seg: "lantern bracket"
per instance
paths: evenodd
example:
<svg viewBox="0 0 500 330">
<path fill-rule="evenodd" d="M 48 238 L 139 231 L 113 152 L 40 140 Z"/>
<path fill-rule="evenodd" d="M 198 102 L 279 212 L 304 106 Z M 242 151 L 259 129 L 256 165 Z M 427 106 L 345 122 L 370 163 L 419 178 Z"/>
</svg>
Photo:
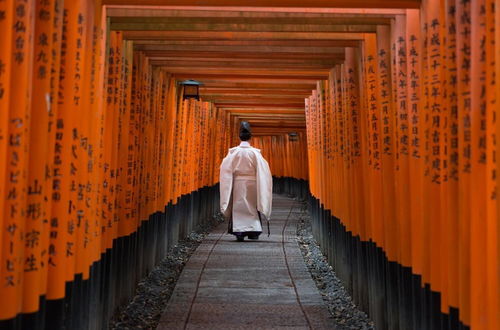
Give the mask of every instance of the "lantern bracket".
<svg viewBox="0 0 500 330">
<path fill-rule="evenodd" d="M 183 92 L 183 100 L 190 99 L 195 98 L 193 99 L 200 100 L 199 91 L 199 87 L 203 84 L 195 80 L 188 79 L 178 83 L 184 87 Z"/>
<path fill-rule="evenodd" d="M 299 137 L 297 133 L 295 132 L 290 132 L 289 134 L 288 132 L 289 140 L 289 141 L 294 142 L 294 141 L 298 141 Z"/>
</svg>

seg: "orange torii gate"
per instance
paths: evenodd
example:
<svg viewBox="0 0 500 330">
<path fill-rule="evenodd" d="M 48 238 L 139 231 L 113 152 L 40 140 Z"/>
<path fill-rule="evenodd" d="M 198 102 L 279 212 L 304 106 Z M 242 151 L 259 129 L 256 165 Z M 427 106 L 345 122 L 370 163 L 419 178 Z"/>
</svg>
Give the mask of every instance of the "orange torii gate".
<svg viewBox="0 0 500 330">
<path fill-rule="evenodd" d="M 287 180 L 310 188 L 315 235 L 356 301 L 381 328 L 454 328 L 491 329 L 500 325 L 500 241 L 497 148 L 500 60 L 499 0 L 446 0 L 342 1 L 335 5 L 360 9 L 328 8 L 330 1 L 283 1 L 280 8 L 268 1 L 207 1 L 202 9 L 197 1 L 59 0 L 0 0 L 0 182 L 0 323 L 13 328 L 103 327 L 116 307 L 131 296 L 137 281 L 159 261 L 166 249 L 217 210 L 218 167 L 228 148 L 236 144 L 238 120 L 248 120 L 257 126 L 253 144 L 262 150 L 280 187 Z M 143 22 L 131 24 L 127 17 L 159 16 L 174 12 L 180 21 L 157 31 L 133 30 Z M 203 79 L 202 100 L 183 100 L 179 80 L 187 78 Z M 230 29 L 219 21 L 227 17 L 245 20 L 235 31 L 210 30 L 210 19 L 218 19 L 219 29 Z M 207 19 L 187 30 L 189 14 Z M 262 25 L 245 28 L 245 24 L 258 17 Z M 122 22 L 109 20 L 108 13 L 124 18 Z M 340 19 L 348 14 L 342 23 L 329 24 L 328 20 Z M 283 23 L 270 24 L 275 14 Z M 297 132 L 297 141 L 290 140 L 290 132 Z M 240 19 L 240 11 L 252 14 Z M 378 6 L 400 9 L 373 9 Z"/>
<path fill-rule="evenodd" d="M 369 249 L 373 260 L 360 268 L 353 261 L 362 257 L 361 250 L 353 251 L 341 239 L 329 247 L 327 241 L 322 242 L 325 250 L 340 259 L 331 261 L 349 269 L 343 274 L 345 282 L 375 280 L 358 293 L 368 297 L 368 308 L 376 323 L 405 328 L 410 324 L 417 328 L 439 327 L 440 320 L 433 317 L 436 310 L 450 314 L 452 328 L 462 322 L 480 330 L 499 325 L 499 225 L 497 212 L 496 137 L 498 126 L 496 119 L 498 88 L 494 77 L 499 71 L 497 37 L 495 3 L 491 1 L 456 2 L 452 1 L 424 1 L 421 10 L 408 10 L 406 15 L 397 15 L 390 28 L 380 28 L 375 35 L 366 35 L 362 49 L 346 49 L 346 62 L 333 69 L 329 80 L 320 83 L 306 104 L 311 192 L 325 210 L 330 210 L 335 220 L 326 226 L 342 226 L 332 229 L 374 244 Z M 412 324 L 407 309 L 417 308 L 428 317 L 415 316 Z M 423 298 L 412 286 L 416 280 L 428 291 Z M 399 314 L 399 321 L 394 321 L 390 313 Z M 340 258 L 352 259 L 347 265 Z M 351 87 L 359 84 L 364 88 L 360 89 Z M 406 297 L 416 295 L 407 302 Z M 383 302 L 374 297 L 384 297 Z"/>
<path fill-rule="evenodd" d="M 165 211 L 165 206 L 179 204 L 190 193 L 213 186 L 218 180 L 218 166 L 228 147 L 228 129 L 223 114 L 209 103 L 194 100 L 182 101 L 182 91 L 168 72 L 151 66 L 148 59 L 133 51 L 132 43 L 123 39 L 121 32 L 105 33 L 101 16 L 102 7 L 98 2 L 53 0 L 43 2 L 7 1 L 0 4 L 0 23 L 2 27 L 0 62 L 0 102 L 2 110 L 1 146 L 3 179 L 0 185 L 2 194 L 1 275 L 0 295 L 3 302 L 0 311 L 0 319 L 15 322 L 17 315 L 34 313 L 40 310 L 40 298 L 62 302 L 49 312 L 62 314 L 47 321 L 47 327 L 71 326 L 76 320 L 68 320 L 76 306 L 65 309 L 62 300 L 79 282 L 102 276 L 101 282 L 114 286 L 111 272 L 128 269 L 130 283 L 121 285 L 133 289 L 110 292 L 94 319 L 85 321 L 91 327 L 108 319 L 114 308 L 114 299 L 122 299 L 132 294 L 136 281 L 163 256 L 149 253 L 149 257 L 140 261 L 142 274 L 135 278 L 137 259 L 121 260 L 119 265 L 109 265 L 114 250 L 142 257 L 130 249 L 142 245 L 150 250 L 154 247 L 137 233 L 143 232 L 154 215 Z M 214 211 L 207 193 L 195 217 L 200 221 Z M 179 236 L 171 235 L 158 238 L 154 248 L 164 252 Z M 178 220 L 167 229 L 190 231 L 195 224 L 183 224 Z M 135 233 L 137 237 L 134 242 L 123 240 Z M 36 318 L 23 322 L 35 327 Z M 102 268 L 100 275 L 95 267 Z"/>
</svg>

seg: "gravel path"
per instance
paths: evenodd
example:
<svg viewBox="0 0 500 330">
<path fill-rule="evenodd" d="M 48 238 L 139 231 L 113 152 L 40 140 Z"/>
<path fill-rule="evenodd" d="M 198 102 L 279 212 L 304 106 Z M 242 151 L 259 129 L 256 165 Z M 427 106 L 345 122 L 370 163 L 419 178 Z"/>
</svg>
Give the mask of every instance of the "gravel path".
<svg viewBox="0 0 500 330">
<path fill-rule="evenodd" d="M 341 281 L 337 277 L 333 269 L 328 263 L 312 234 L 311 227 L 311 220 L 304 205 L 302 214 L 298 222 L 297 233 L 300 248 L 307 266 L 318 288 L 329 311 L 334 319 L 338 329 L 344 330 L 345 329 L 375 329 L 374 324 L 363 311 L 359 310 L 353 302 L 349 294 L 342 285 Z"/>
<path fill-rule="evenodd" d="M 182 240 L 170 250 L 168 254 L 152 272 L 144 279 L 140 281 L 136 290 L 136 294 L 128 305 L 122 307 L 114 316 L 109 325 L 109 329 L 156 329 L 157 325 L 171 295 L 184 266 L 190 257 L 203 240 L 208 233 L 223 220 L 222 216 L 214 218 L 212 222 L 201 228 L 196 232 L 192 232 L 186 239 Z"/>
</svg>

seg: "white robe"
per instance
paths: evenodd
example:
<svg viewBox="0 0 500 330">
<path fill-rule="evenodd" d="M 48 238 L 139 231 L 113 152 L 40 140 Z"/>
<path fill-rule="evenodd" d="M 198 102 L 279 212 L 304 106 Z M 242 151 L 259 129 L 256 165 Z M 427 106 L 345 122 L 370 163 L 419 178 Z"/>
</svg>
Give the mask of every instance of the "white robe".
<svg viewBox="0 0 500 330">
<path fill-rule="evenodd" d="M 232 216 L 232 232 L 262 232 L 262 228 L 257 210 L 266 218 L 261 220 L 270 219 L 272 206 L 272 178 L 269 166 L 267 162 L 261 154 L 259 149 L 254 148 L 247 142 L 242 142 L 239 146 L 230 149 L 228 154 L 224 159 L 220 167 L 220 202 L 221 212 L 227 217 Z"/>
</svg>

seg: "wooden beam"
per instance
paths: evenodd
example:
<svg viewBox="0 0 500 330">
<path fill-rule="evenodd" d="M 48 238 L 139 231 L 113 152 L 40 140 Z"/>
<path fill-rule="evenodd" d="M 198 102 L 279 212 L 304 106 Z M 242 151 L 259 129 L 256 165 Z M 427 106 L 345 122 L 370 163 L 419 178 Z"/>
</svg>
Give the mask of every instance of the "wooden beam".
<svg viewBox="0 0 500 330">
<path fill-rule="evenodd" d="M 232 111 L 231 115 L 248 118 L 252 118 L 262 120 L 273 120 L 275 119 L 280 120 L 303 121 L 305 120 L 305 113 L 277 113 L 276 112 L 272 113 L 257 113 L 237 111 Z"/>
<path fill-rule="evenodd" d="M 280 116 L 276 115 L 269 117 L 249 116 L 241 115 L 237 115 L 240 119 L 250 121 L 267 123 L 278 122 L 284 122 L 298 124 L 305 124 L 306 119 L 304 118 L 306 117 L 297 118 Z"/>
<path fill-rule="evenodd" d="M 219 23 L 215 22 L 205 23 L 198 23 L 194 22 L 190 23 L 181 22 L 155 23 L 147 22 L 133 23 L 129 22 L 119 23 L 115 22 L 110 24 L 110 29 L 118 31 L 215 31 L 222 32 L 226 31 L 257 32 L 304 32 L 308 33 L 325 32 L 362 32 L 360 33 L 376 32 L 376 25 L 359 25 L 346 24 L 342 25 L 332 24 L 328 25 L 324 24 L 265 24 Z"/>
<path fill-rule="evenodd" d="M 307 127 L 305 123 L 298 123 L 276 122 L 271 122 L 273 123 L 266 122 L 262 123 L 243 118 L 240 118 L 237 120 L 242 121 L 248 121 L 251 125 L 251 126 L 256 128 L 257 127 L 268 128 L 272 129 L 280 127 L 281 128 L 287 128 L 291 132 L 295 130 L 296 129 L 303 128 Z"/>
<path fill-rule="evenodd" d="M 307 129 L 305 127 L 285 128 L 275 127 L 271 128 L 263 127 L 254 126 L 256 127 L 252 127 L 252 135 L 255 136 L 280 136 L 287 135 L 292 132 L 300 133 L 304 133 Z"/>
<path fill-rule="evenodd" d="M 326 15 L 312 17 L 302 14 L 290 14 L 259 12 L 261 13 L 247 12 L 185 11 L 179 16 L 179 12 L 167 11 L 161 16 L 153 15 L 153 11 L 146 11 L 143 16 L 126 16 L 129 13 L 124 13 L 125 16 L 115 16 L 111 14 L 110 21 L 111 25 L 118 24 L 128 24 L 132 25 L 139 24 L 183 24 L 187 25 L 194 24 L 212 24 L 216 23 L 253 25 L 268 24 L 297 25 L 389 25 L 394 15 L 346 14 Z"/>
<path fill-rule="evenodd" d="M 280 122 L 279 121 L 270 123 L 271 122 L 256 122 L 251 120 L 249 121 L 252 127 L 259 127 L 276 128 L 280 127 L 281 128 L 287 128 L 291 131 L 294 131 L 291 129 L 305 128 L 307 124 L 294 123 Z"/>
<path fill-rule="evenodd" d="M 363 33 L 341 32 L 318 32 L 314 33 L 304 32 L 234 32 L 228 31 L 224 32 L 214 31 L 123 31 L 124 39 L 133 40 L 204 40 L 208 39 L 219 40 L 288 40 L 299 39 L 322 40 L 364 40 Z"/>
<path fill-rule="evenodd" d="M 204 87 L 200 87 L 200 94 L 203 95 L 290 95 L 292 96 L 299 95 L 307 97 L 311 94 L 311 91 L 307 89 L 302 90 L 290 89 L 268 89 L 246 88 L 220 88 Z"/>
<path fill-rule="evenodd" d="M 255 127 L 259 127 L 264 128 L 264 127 L 271 128 L 278 128 L 276 127 L 284 128 L 288 127 L 289 128 L 304 128 L 306 127 L 306 123 L 305 121 L 299 122 L 300 121 L 295 122 L 291 121 L 275 120 L 277 121 L 263 120 L 265 121 L 255 120 L 251 118 L 239 117 L 238 116 L 238 121 L 246 121 L 250 123 L 252 127 L 257 128 Z"/>
<path fill-rule="evenodd" d="M 204 87 L 223 88 L 248 88 L 271 89 L 276 89 L 299 90 L 307 90 L 311 91 L 316 88 L 317 81 L 306 82 L 302 81 L 285 81 L 281 80 L 273 81 L 268 80 L 256 81 L 243 81 L 228 79 L 204 79 L 202 83 Z"/>
<path fill-rule="evenodd" d="M 261 124 L 262 123 L 266 124 L 267 123 L 274 123 L 277 127 L 276 123 L 286 122 L 287 123 L 297 125 L 305 125 L 306 121 L 305 118 L 302 118 L 288 119 L 284 117 L 266 118 L 249 116 L 235 115 L 237 117 L 241 120 L 248 121 Z"/>
<path fill-rule="evenodd" d="M 269 91 L 260 93 L 258 92 L 246 92 L 218 93 L 214 93 L 200 92 L 201 95 L 208 98 L 219 99 L 223 100 L 226 99 L 232 99 L 236 100 L 240 99 L 257 98 L 267 99 L 276 98 L 288 98 L 297 99 L 295 98 L 303 99 L 308 96 L 308 92 L 306 90 L 299 92 L 288 91 L 281 93 L 276 92 L 272 93 Z"/>
<path fill-rule="evenodd" d="M 284 126 L 293 127 L 306 127 L 306 121 L 304 120 L 300 121 L 278 120 L 274 120 L 266 119 L 262 120 L 256 119 L 249 117 L 239 117 L 237 118 L 241 121 L 247 121 L 251 123 L 251 125 L 255 126 L 264 127 L 286 127 Z"/>
<path fill-rule="evenodd" d="M 249 98 L 235 99 L 231 98 L 223 99 L 217 99 L 205 98 L 204 101 L 210 101 L 216 104 L 223 104 L 228 105 L 233 104 L 231 105 L 237 104 L 238 106 L 254 104 L 258 104 L 261 106 L 267 106 L 277 104 L 283 104 L 281 105 L 290 104 L 299 105 L 304 108 L 304 99 L 302 98 L 297 99 L 287 98 L 271 98 L 267 99 L 261 98 Z"/>
<path fill-rule="evenodd" d="M 198 74 L 193 73 L 189 74 L 173 74 L 174 78 L 184 81 L 185 80 L 192 79 L 197 80 L 203 83 L 204 79 L 211 79 L 215 78 L 220 79 L 252 79 L 259 80 L 263 78 L 272 77 L 275 79 L 279 79 L 283 80 L 292 79 L 296 81 L 305 80 L 312 80 L 316 81 L 325 79 L 325 76 L 302 76 L 302 77 L 286 75 L 281 76 L 263 75 L 222 75 L 202 74 Z"/>
<path fill-rule="evenodd" d="M 308 69 L 332 69 L 335 65 L 343 63 L 339 60 L 327 61 L 330 63 L 308 63 L 305 61 L 289 63 L 282 63 L 279 61 L 250 61 L 252 60 L 244 61 L 208 61 L 201 59 L 198 61 L 184 61 L 180 60 L 176 61 L 169 61 L 159 60 L 156 58 L 151 58 L 150 65 L 157 66 L 161 66 L 166 68 L 173 67 L 184 67 L 188 66 L 195 70 L 207 68 L 219 68 L 244 69 L 250 67 L 257 69 L 273 68 L 278 69 L 299 69 L 303 70 Z"/>
<path fill-rule="evenodd" d="M 223 111 L 230 113 L 240 112 L 244 113 L 248 111 L 249 112 L 263 113 L 261 112 L 269 113 L 279 113 L 277 114 L 286 113 L 304 113 L 304 107 L 296 108 L 285 108 L 281 107 L 267 108 L 263 106 L 259 107 L 260 108 L 250 107 L 234 108 L 230 107 L 224 108 L 226 107 L 219 107 L 220 110 Z"/>
<path fill-rule="evenodd" d="M 275 129 L 269 129 L 265 128 L 257 130 L 253 130 L 252 133 L 253 136 L 266 137 L 281 136 L 289 134 L 291 132 L 304 132 L 305 128 L 303 127 L 299 127 L 301 128 L 297 128 L 289 129 L 291 128 Z"/>
<path fill-rule="evenodd" d="M 203 84 L 208 84 L 207 81 L 229 82 L 240 83 L 240 86 L 251 86 L 246 84 L 249 82 L 258 84 L 261 83 L 290 84 L 310 84 L 314 86 L 312 89 L 315 89 L 318 80 L 323 79 L 323 77 L 304 77 L 276 76 L 241 75 L 202 75 L 194 73 L 188 74 L 177 74 L 173 76 L 178 79 L 176 80 L 182 81 L 188 79 L 195 79 L 199 80 Z"/>
<path fill-rule="evenodd" d="M 304 113 L 300 114 L 292 114 L 288 113 L 284 114 L 273 113 L 259 114 L 246 113 L 238 112 L 233 112 L 230 114 L 235 115 L 241 117 L 251 118 L 258 119 L 264 119 L 266 120 L 271 119 L 275 119 L 286 120 L 287 118 L 291 120 L 297 120 L 304 121 L 305 119 L 305 115 Z"/>
<path fill-rule="evenodd" d="M 211 58 L 191 57 L 183 57 L 180 53 L 178 57 L 154 57 L 148 56 L 151 61 L 163 62 L 167 63 L 171 61 L 176 62 L 181 61 L 193 65 L 202 61 L 205 63 L 213 64 L 217 64 L 219 62 L 244 63 L 252 63 L 267 64 L 272 65 L 279 64 L 302 65 L 300 64 L 334 65 L 340 61 L 344 61 L 341 59 L 311 59 L 293 58 L 289 59 L 271 58 L 255 58 L 251 59 L 247 58 L 233 58 L 227 57 L 223 58 L 209 57 Z"/>
<path fill-rule="evenodd" d="M 261 7 L 265 8 L 270 7 L 276 8 L 277 7 L 310 8 L 420 8 L 420 0 L 386 0 L 382 1 L 378 0 L 310 0 L 306 1 L 302 0 L 280 0 L 276 1 L 262 0 L 206 0 L 202 1 L 196 0 L 102 0 L 102 5 L 130 5 L 153 6 L 186 6 L 198 7 L 201 3 L 205 6 L 238 7 Z"/>
<path fill-rule="evenodd" d="M 228 75 L 204 74 L 189 73 L 187 74 L 173 74 L 173 77 L 181 81 L 192 79 L 199 81 L 204 84 L 205 79 L 222 79 L 220 80 L 229 79 L 253 81 L 262 81 L 263 79 L 284 80 L 282 81 L 291 80 L 299 82 L 303 80 L 308 81 L 314 81 L 315 83 L 319 80 L 324 80 L 327 76 L 323 75 L 321 76 L 304 76 L 282 75 L 278 76 L 268 75 L 236 75 L 232 74 Z"/>
<path fill-rule="evenodd" d="M 241 96 L 231 95 L 218 96 L 206 95 L 200 95 L 201 98 L 206 101 L 212 101 L 218 103 L 228 102 L 251 101 L 264 101 L 268 102 L 271 100 L 275 100 L 277 101 L 282 100 L 286 100 L 296 102 L 301 102 L 306 98 L 301 95 L 294 97 L 291 95 L 245 95 Z"/>
<path fill-rule="evenodd" d="M 181 52 L 185 53 L 194 52 L 212 52 L 245 53 L 275 53 L 279 54 L 283 53 L 287 54 L 302 53 L 311 54 L 309 53 L 318 54 L 335 54 L 344 57 L 344 47 L 301 47 L 301 45 L 296 43 L 294 46 L 270 46 L 248 45 L 199 45 L 195 44 L 191 45 L 145 45 L 136 49 L 144 51 L 151 56 L 155 56 L 154 54 L 165 52 Z"/>
<path fill-rule="evenodd" d="M 175 57 L 181 59 L 185 56 L 191 58 L 210 59 L 215 58 L 228 60 L 237 58 L 244 59 L 273 59 L 277 60 L 282 59 L 307 60 L 307 59 L 326 60 L 344 60 L 344 54 L 336 53 L 299 53 L 281 53 L 263 52 L 259 53 L 241 52 L 220 52 L 214 51 L 210 52 L 198 51 L 199 52 L 191 51 L 149 51 L 144 54 L 148 57 L 158 60 L 169 57 L 171 58 Z"/>
<path fill-rule="evenodd" d="M 305 39 L 285 40 L 216 40 L 206 39 L 204 40 L 138 40 L 134 41 L 134 50 L 141 50 L 152 49 L 153 45 L 190 45 L 219 46 L 295 46 L 300 45 L 300 47 L 360 47 L 360 41 L 352 40 L 309 40 Z"/>
<path fill-rule="evenodd" d="M 340 17 L 374 17 L 389 18 L 395 15 L 406 15 L 406 9 L 384 8 L 353 8 L 352 6 L 348 8 L 314 8 L 268 7 L 264 8 L 260 7 L 243 7 L 231 6 L 225 7 L 203 6 L 194 7 L 190 6 L 162 6 L 120 5 L 106 5 L 106 13 L 108 17 L 192 17 L 196 18 L 207 17 L 217 17 L 232 18 L 236 17 L 253 18 L 325 18 L 329 19 Z"/>
<path fill-rule="evenodd" d="M 166 68 L 169 73 L 178 74 L 191 74 L 194 70 L 196 75 L 232 75 L 239 76 L 237 75 L 254 76 L 269 76 L 276 77 L 280 76 L 293 77 L 320 77 L 317 79 L 328 76 L 329 70 L 321 69 L 310 69 L 306 70 L 298 69 L 282 69 L 254 68 L 250 69 L 228 68 L 214 68 L 210 67 L 193 69 L 192 67 L 170 67 Z"/>
<path fill-rule="evenodd" d="M 207 101 L 213 102 L 218 104 L 223 103 L 244 103 L 253 102 L 251 103 L 261 102 L 262 104 L 273 103 L 279 103 L 283 102 L 284 103 L 291 102 L 304 104 L 304 97 L 300 96 L 296 97 L 287 96 L 283 97 L 277 97 L 273 95 L 251 96 L 243 96 L 226 95 L 220 96 L 215 97 L 211 96 L 202 96 L 202 100 Z"/>
<path fill-rule="evenodd" d="M 234 108 L 247 108 L 264 107 L 270 109 L 277 108 L 281 109 L 282 108 L 289 108 L 304 109 L 304 102 L 300 103 L 286 103 L 272 104 L 252 103 L 248 102 L 250 103 L 215 103 L 215 106 L 221 108 L 225 107 Z"/>
<path fill-rule="evenodd" d="M 253 124 L 252 129 L 252 133 L 258 132 L 265 133 L 263 132 L 274 133 L 287 133 L 294 132 L 294 131 L 287 128 L 277 126 L 271 127 L 261 126 Z M 297 132 L 301 132 L 306 130 L 306 126 L 299 125 L 295 128 L 297 128 Z"/>
<path fill-rule="evenodd" d="M 301 119 L 300 118 L 292 119 L 283 118 L 283 117 L 271 119 L 272 118 L 256 118 L 249 116 L 244 116 L 232 115 L 233 118 L 237 118 L 239 120 L 248 121 L 254 124 L 254 125 L 265 126 L 269 127 L 270 126 L 278 126 L 286 124 L 289 125 L 300 126 L 304 125 L 305 127 L 306 122 L 305 118 Z"/>
<path fill-rule="evenodd" d="M 270 113 L 270 109 L 260 108 L 249 108 L 245 109 L 245 108 L 241 109 L 233 108 L 220 108 L 221 110 L 226 111 L 232 114 L 241 114 L 245 115 L 249 113 L 258 114 L 268 114 Z M 272 113 L 279 114 L 303 115 L 305 116 L 305 112 L 303 108 L 301 109 L 274 109 L 273 108 Z"/>
</svg>

